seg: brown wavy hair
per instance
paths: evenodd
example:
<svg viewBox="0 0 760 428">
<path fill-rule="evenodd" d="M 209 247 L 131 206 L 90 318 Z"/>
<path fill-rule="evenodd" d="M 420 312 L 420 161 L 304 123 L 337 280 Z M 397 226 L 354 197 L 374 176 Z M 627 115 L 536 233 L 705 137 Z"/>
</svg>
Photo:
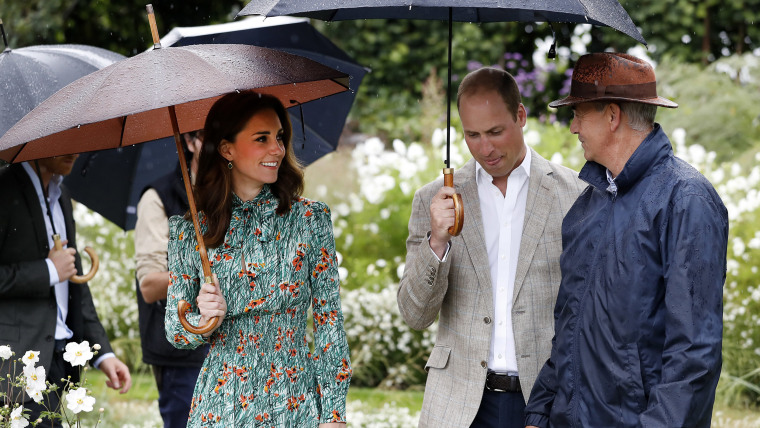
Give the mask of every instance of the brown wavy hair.
<svg viewBox="0 0 760 428">
<path fill-rule="evenodd" d="M 215 248 L 222 244 L 230 222 L 232 210 L 232 184 L 231 171 L 227 166 L 228 161 L 219 153 L 219 147 L 223 140 L 234 141 L 236 136 L 254 115 L 261 111 L 270 109 L 275 111 L 283 127 L 283 142 L 285 149 L 285 154 L 275 183 L 270 184 L 271 191 L 280 200 L 275 212 L 281 215 L 290 211 L 292 203 L 303 191 L 303 171 L 292 150 L 292 126 L 286 109 L 276 97 L 251 91 L 242 91 L 225 95 L 215 102 L 208 113 L 204 128 L 203 146 L 199 160 L 197 176 L 194 190 L 198 211 L 203 211 L 206 217 L 207 230 L 203 237 L 208 248 Z"/>
</svg>

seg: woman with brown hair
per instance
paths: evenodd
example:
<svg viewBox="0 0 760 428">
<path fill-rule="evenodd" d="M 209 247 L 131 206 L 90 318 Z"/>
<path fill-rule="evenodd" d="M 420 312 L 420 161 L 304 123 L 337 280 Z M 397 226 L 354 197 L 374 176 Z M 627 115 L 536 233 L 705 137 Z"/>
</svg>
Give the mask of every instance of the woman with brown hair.
<svg viewBox="0 0 760 428">
<path fill-rule="evenodd" d="M 202 272 L 191 219 L 175 216 L 170 219 L 169 265 L 172 284 L 168 291 L 168 307 L 174 307 L 183 299 L 198 304 L 187 317 L 193 324 L 202 325 L 215 316 L 221 320 L 215 329 L 202 336 L 185 332 L 175 311 L 166 312 L 166 336 L 177 348 L 194 348 L 210 342 L 210 349 L 195 387 L 188 426 L 247 426 L 312 427 L 345 426 L 345 401 L 351 375 L 351 368 L 340 303 L 338 269 L 329 208 L 323 203 L 302 198 L 303 174 L 292 150 L 291 141 L 292 129 L 286 110 L 276 98 L 249 91 L 225 95 L 215 103 L 207 117 L 195 191 L 201 227 L 214 274 L 214 284 L 201 284 Z M 314 330 L 314 352 L 310 350 L 306 330 L 309 305 L 313 306 Z"/>
</svg>

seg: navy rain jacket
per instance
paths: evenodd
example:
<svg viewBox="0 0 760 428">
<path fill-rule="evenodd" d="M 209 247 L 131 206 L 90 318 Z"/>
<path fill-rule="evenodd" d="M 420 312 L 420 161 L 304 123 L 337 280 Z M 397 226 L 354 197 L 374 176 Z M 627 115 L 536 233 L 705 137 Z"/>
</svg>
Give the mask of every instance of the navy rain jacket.
<svg viewBox="0 0 760 428">
<path fill-rule="evenodd" d="M 617 194 L 607 191 L 606 168 L 594 162 L 587 162 L 579 177 L 590 184 L 568 212 L 562 226 L 563 252 L 560 260 L 562 279 L 555 309 L 555 334 L 551 356 L 540 372 L 526 409 L 526 424 L 544 427 L 709 427 L 721 365 L 722 323 L 722 288 L 725 280 L 728 225 L 727 210 L 711 184 L 694 168 L 674 156 L 670 142 L 657 123 L 654 129 L 633 154 L 616 180 Z"/>
</svg>

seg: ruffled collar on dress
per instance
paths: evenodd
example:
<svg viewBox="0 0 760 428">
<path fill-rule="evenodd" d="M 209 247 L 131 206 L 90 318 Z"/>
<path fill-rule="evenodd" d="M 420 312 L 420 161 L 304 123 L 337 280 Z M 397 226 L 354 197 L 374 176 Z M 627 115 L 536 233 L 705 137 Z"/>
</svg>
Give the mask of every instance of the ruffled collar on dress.
<svg viewBox="0 0 760 428">
<path fill-rule="evenodd" d="M 232 196 L 232 214 L 233 220 L 237 219 L 238 221 L 245 222 L 245 232 L 249 230 L 257 237 L 259 241 L 269 241 L 273 234 L 273 221 L 276 209 L 279 203 L 278 198 L 272 193 L 269 185 L 265 184 L 262 189 L 256 197 L 249 201 L 242 201 L 233 191 Z"/>
</svg>

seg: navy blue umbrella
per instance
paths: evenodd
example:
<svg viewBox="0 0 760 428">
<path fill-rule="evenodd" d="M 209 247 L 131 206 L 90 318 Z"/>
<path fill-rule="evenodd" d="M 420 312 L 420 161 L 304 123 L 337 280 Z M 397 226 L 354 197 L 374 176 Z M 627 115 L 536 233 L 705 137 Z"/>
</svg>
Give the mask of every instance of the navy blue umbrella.
<svg viewBox="0 0 760 428">
<path fill-rule="evenodd" d="M 252 18 L 233 23 L 196 27 L 177 27 L 160 40 L 163 47 L 201 44 L 246 44 L 275 49 L 308 58 L 349 75 L 349 91 L 293 107 L 289 111 L 293 129 L 292 145 L 300 162 L 305 166 L 335 149 L 361 81 L 368 70 L 354 62 L 348 55 L 315 29 L 304 19 L 283 17 L 270 19 Z M 143 144 L 82 154 L 78 159 L 71 174 L 65 178 L 65 183 L 70 190 L 73 198 L 99 213 L 125 230 L 133 229 L 136 221 L 136 207 L 144 188 L 150 183 L 172 171 L 177 162 L 176 146 L 172 137 Z"/>
</svg>

